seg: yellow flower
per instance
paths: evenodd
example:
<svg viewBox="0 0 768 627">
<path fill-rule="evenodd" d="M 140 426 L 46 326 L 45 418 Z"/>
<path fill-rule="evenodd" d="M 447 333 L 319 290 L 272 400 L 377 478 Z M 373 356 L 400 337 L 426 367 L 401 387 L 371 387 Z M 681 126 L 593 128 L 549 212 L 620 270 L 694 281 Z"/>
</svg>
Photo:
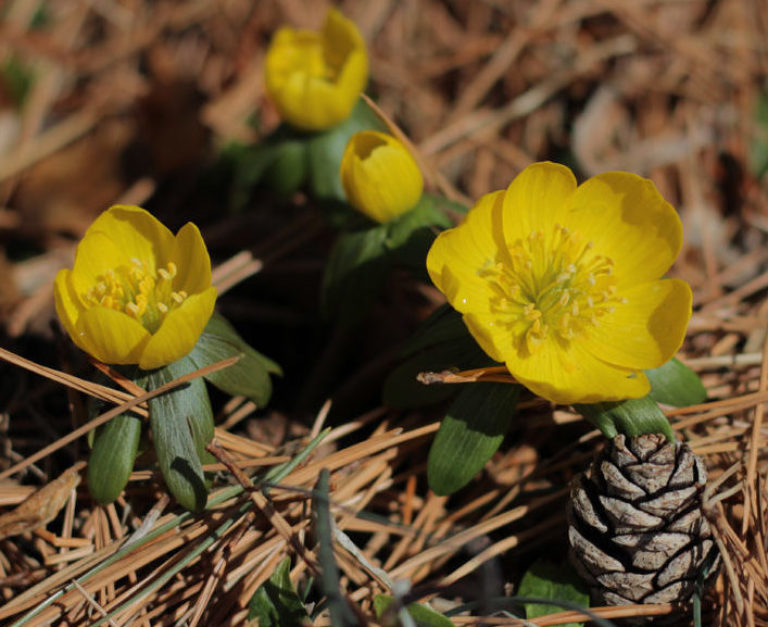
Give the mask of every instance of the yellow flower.
<svg viewBox="0 0 768 627">
<path fill-rule="evenodd" d="M 76 345 L 100 361 L 112 364 L 138 364 L 141 369 L 153 369 L 170 363 L 184 356 L 193 348 L 212 314 L 217 292 L 211 285 L 210 258 L 198 228 L 189 222 L 175 236 L 153 216 L 140 207 L 118 205 L 110 208 L 95 220 L 78 245 L 73 270 L 63 269 L 58 273 L 54 285 L 56 310 L 63 325 Z"/>
<path fill-rule="evenodd" d="M 650 390 L 643 370 L 660 366 L 673 356 L 682 343 L 691 313 L 692 291 L 684 281 L 661 278 L 676 258 L 682 245 L 682 225 L 673 207 L 663 199 L 651 181 L 626 172 L 603 173 L 578 186 L 569 168 L 551 163 L 536 163 L 525 169 L 506 189 L 482 197 L 460 226 L 441 233 L 426 258 L 429 276 L 463 318 L 472 335 L 492 358 L 505 364 L 514 377 L 540 396 L 561 403 L 585 403 L 641 397 Z"/>
<path fill-rule="evenodd" d="M 348 117 L 367 81 L 368 75 L 368 57 L 364 41 L 356 25 L 332 7 L 328 12 L 321 32 L 294 29 L 285 27 L 277 31 L 267 51 L 265 70 L 266 87 L 280 114 L 288 123 L 302 130 L 316 131 L 332 127 Z"/>
<path fill-rule="evenodd" d="M 420 198 L 423 190 L 423 179 L 418 166 L 409 151 L 400 141 L 389 135 L 375 131 L 364 131 L 354 134 L 349 140 L 340 165 L 340 176 L 348 201 L 360 211 L 375 221 L 382 223 L 390 220 L 414 207 Z"/>
</svg>

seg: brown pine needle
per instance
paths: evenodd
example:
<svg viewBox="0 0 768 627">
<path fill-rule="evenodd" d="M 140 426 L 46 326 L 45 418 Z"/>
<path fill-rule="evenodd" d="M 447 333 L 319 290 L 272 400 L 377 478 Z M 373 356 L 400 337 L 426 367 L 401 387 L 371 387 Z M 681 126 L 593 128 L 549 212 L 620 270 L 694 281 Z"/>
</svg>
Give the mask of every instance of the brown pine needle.
<svg viewBox="0 0 768 627">
<path fill-rule="evenodd" d="M 441 384 L 473 383 L 478 381 L 493 382 L 516 384 L 517 382 L 509 373 L 505 366 L 498 366 L 460 371 L 446 370 L 438 372 L 427 371 L 418 373 L 416 379 L 424 385 Z"/>
<path fill-rule="evenodd" d="M 102 414 L 46 447 L 0 473 L 0 479 L 8 477 L 56 451 L 83 435 L 123 413 L 130 410 L 145 402 L 194 379 L 225 368 L 237 362 L 241 357 L 235 356 L 196 370 L 167 383 L 155 389 L 133 398 Z"/>
</svg>

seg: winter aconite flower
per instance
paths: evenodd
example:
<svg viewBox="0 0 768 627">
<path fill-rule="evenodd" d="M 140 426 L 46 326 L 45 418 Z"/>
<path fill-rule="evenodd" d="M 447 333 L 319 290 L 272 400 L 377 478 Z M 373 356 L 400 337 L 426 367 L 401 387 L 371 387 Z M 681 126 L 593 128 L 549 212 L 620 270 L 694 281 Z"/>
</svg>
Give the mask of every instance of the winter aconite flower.
<svg viewBox="0 0 768 627">
<path fill-rule="evenodd" d="M 506 189 L 482 197 L 460 226 L 440 234 L 429 252 L 426 264 L 432 280 L 462 315 L 472 335 L 493 359 L 504 362 L 513 376 L 540 396 L 561 403 L 584 403 L 640 397 L 650 390 L 643 370 L 657 367 L 670 359 L 681 345 L 691 313 L 692 295 L 688 284 L 676 279 L 660 279 L 674 261 L 682 245 L 682 225 L 674 209 L 661 196 L 651 181 L 626 172 L 611 172 L 595 176 L 578 187 L 570 169 L 551 163 L 535 163 L 524 170 Z"/>
<path fill-rule="evenodd" d="M 364 41 L 356 25 L 334 9 L 329 9 L 321 32 L 284 27 L 277 31 L 267 51 L 265 73 L 267 90 L 283 118 L 290 124 L 302 130 L 317 131 L 332 127 L 348 117 L 367 81 L 368 75 L 368 57 Z"/>
<path fill-rule="evenodd" d="M 210 257 L 196 225 L 188 223 L 175 236 L 147 211 L 137 206 L 112 206 L 96 219 L 78 245 L 73 270 L 62 269 L 55 278 L 54 290 L 56 309 L 62 323 L 76 345 L 100 361 L 112 364 L 138 364 L 141 369 L 153 369 L 173 362 L 187 354 L 195 345 L 212 314 L 217 294 L 211 283 Z"/>
<path fill-rule="evenodd" d="M 348 200 L 353 206 L 373 220 L 381 223 L 386 222 L 414 207 L 421 196 L 423 189 L 423 179 L 418 166 L 409 151 L 400 141 L 389 135 L 375 131 L 363 131 L 357 133 L 350 138 L 340 165 L 340 177 Z"/>
</svg>

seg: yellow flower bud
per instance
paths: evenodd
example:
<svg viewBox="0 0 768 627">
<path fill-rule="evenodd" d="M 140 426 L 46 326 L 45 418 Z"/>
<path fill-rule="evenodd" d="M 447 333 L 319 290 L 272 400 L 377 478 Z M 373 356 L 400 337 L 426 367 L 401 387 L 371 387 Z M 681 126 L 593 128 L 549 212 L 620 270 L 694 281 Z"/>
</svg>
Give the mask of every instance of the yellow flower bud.
<svg viewBox="0 0 768 627">
<path fill-rule="evenodd" d="M 368 75 L 368 57 L 364 41 L 355 24 L 332 7 L 328 12 L 321 32 L 283 27 L 275 34 L 267 52 L 265 70 L 265 77 L 267 90 L 283 118 L 290 124 L 302 130 L 315 131 L 326 129 L 338 124 L 348 117 L 366 84 Z"/>
<path fill-rule="evenodd" d="M 347 145 L 340 167 L 340 177 L 349 202 L 360 211 L 375 221 L 382 223 L 388 221 L 413 208 L 420 198 L 423 190 L 423 179 L 418 166 L 409 151 L 400 141 L 389 135 L 375 131 L 361 131 L 352 136 Z"/>
</svg>

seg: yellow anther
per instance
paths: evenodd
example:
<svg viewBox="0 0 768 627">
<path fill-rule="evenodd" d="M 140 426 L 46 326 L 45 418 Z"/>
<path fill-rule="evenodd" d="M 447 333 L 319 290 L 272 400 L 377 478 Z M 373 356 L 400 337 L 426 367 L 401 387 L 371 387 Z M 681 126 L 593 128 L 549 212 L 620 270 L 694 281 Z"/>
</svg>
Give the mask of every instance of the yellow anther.
<svg viewBox="0 0 768 627">
<path fill-rule="evenodd" d="M 140 314 L 139 307 L 134 303 L 130 302 L 125 305 L 125 310 L 127 314 L 134 318 L 138 318 Z"/>
<path fill-rule="evenodd" d="M 538 310 L 534 309 L 530 311 L 529 311 L 525 316 L 527 320 L 532 320 L 536 322 L 534 323 L 538 323 L 539 320 L 542 316 L 542 312 Z"/>
</svg>

